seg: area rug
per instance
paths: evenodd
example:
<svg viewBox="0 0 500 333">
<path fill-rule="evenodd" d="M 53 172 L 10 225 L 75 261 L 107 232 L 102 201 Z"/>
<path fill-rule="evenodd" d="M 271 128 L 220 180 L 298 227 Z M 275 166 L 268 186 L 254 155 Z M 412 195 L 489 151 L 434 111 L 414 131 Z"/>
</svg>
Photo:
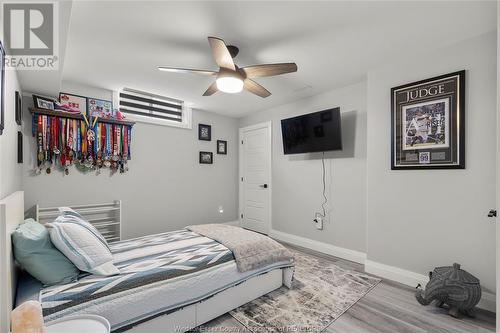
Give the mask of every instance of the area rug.
<svg viewBox="0 0 500 333">
<path fill-rule="evenodd" d="M 276 290 L 238 308 L 229 313 L 233 317 L 254 333 L 298 332 L 321 332 L 378 284 L 381 280 L 365 274 L 341 268 L 327 260 L 302 253 L 297 251 L 293 251 L 295 256 L 295 275 L 291 290 L 283 286 Z"/>
</svg>

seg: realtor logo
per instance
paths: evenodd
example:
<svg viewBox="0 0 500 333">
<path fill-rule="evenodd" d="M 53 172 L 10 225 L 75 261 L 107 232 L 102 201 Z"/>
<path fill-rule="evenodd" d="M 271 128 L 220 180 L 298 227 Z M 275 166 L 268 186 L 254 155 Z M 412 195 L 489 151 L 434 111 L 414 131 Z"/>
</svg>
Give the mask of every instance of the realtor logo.
<svg viewBox="0 0 500 333">
<path fill-rule="evenodd" d="M 6 66 L 21 69 L 28 69 L 45 70 L 58 69 L 58 46 L 57 3 L 53 2 L 44 2 L 30 3 L 16 2 L 16 3 L 3 3 L 3 28 L 6 47 L 8 54 L 6 58 Z"/>
</svg>

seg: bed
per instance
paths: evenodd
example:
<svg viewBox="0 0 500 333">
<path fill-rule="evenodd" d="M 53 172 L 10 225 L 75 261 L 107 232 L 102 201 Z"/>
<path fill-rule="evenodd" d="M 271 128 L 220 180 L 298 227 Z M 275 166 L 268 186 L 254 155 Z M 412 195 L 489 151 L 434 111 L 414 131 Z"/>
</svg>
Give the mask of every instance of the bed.
<svg viewBox="0 0 500 333">
<path fill-rule="evenodd" d="M 23 219 L 23 192 L 17 192 L 0 202 L 2 240 L 6 241 L 1 254 L 6 279 L 2 276 L 2 289 L 7 291 L 2 297 L 2 332 L 8 332 L 10 311 L 14 302 L 16 285 L 18 303 L 30 299 L 41 300 L 46 323 L 77 314 L 98 314 L 108 319 L 114 332 L 185 332 L 286 284 L 290 285 L 293 274 L 292 262 L 287 261 L 279 262 L 242 273 L 238 269 L 232 252 L 220 243 L 186 229 L 117 242 L 110 244 L 120 275 L 111 277 L 84 275 L 75 283 L 59 286 L 43 287 L 32 279 L 22 277 L 20 284 L 10 248 L 10 234 Z"/>
</svg>

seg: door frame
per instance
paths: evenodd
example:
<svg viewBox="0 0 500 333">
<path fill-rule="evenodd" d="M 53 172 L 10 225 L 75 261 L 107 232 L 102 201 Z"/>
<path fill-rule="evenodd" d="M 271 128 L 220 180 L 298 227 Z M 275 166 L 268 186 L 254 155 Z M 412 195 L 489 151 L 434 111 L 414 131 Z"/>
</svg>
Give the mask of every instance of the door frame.
<svg viewBox="0 0 500 333">
<path fill-rule="evenodd" d="M 244 181 L 241 180 L 243 176 L 243 149 L 242 151 L 243 143 L 243 133 L 246 131 L 259 129 L 263 128 L 267 128 L 267 133 L 269 140 L 269 152 L 268 157 L 269 169 L 268 192 L 269 190 L 268 203 L 268 217 L 267 234 L 271 233 L 272 227 L 272 191 L 273 187 L 272 180 L 272 159 L 273 147 L 272 124 L 272 120 L 244 127 L 239 128 L 239 145 L 238 143 L 239 151 L 239 173 L 238 177 L 239 191 L 239 196 L 238 219 L 240 226 L 243 227 L 243 221 L 242 216 L 243 204 L 244 200 L 243 199 L 244 195 L 243 188 Z"/>
</svg>

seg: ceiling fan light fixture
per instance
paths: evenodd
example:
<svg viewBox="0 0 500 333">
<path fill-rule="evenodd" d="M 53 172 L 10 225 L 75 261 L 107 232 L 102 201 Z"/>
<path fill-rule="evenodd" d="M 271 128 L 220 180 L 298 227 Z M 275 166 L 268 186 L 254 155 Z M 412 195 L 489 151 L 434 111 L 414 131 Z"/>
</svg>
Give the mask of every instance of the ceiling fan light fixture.
<svg viewBox="0 0 500 333">
<path fill-rule="evenodd" d="M 219 77 L 216 81 L 217 89 L 223 92 L 228 93 L 238 93 L 242 91 L 244 83 L 242 82 L 244 81 L 237 77 L 225 76 L 223 77 Z"/>
</svg>

